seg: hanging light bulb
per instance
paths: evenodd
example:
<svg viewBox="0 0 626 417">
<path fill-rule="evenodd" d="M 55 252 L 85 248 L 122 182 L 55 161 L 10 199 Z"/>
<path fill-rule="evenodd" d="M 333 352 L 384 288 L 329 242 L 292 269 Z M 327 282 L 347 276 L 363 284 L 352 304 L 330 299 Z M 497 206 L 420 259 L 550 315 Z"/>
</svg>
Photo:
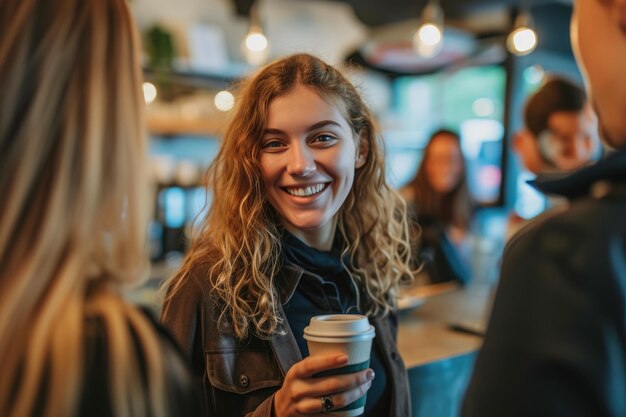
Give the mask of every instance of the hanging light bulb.
<svg viewBox="0 0 626 417">
<path fill-rule="evenodd" d="M 527 11 L 523 11 L 516 18 L 513 31 L 507 36 L 507 49 L 513 54 L 520 56 L 528 55 L 536 48 L 538 41 L 537 35 L 533 28 L 531 16 Z"/>
<path fill-rule="evenodd" d="M 245 39 L 245 43 L 247 48 L 248 49 L 255 52 L 260 52 L 266 50 L 268 46 L 268 42 L 266 36 L 262 32 L 258 31 L 251 30 L 247 35 Z"/>
<path fill-rule="evenodd" d="M 266 61 L 269 55 L 269 42 L 262 29 L 258 9 L 257 2 L 254 2 L 250 10 L 250 27 L 242 43 L 242 52 L 247 62 L 253 65 L 261 65 Z"/>
<path fill-rule="evenodd" d="M 226 112 L 230 110 L 234 107 L 235 101 L 233 94 L 226 90 L 222 90 L 215 95 L 214 101 L 216 108 L 221 111 Z"/>
<path fill-rule="evenodd" d="M 149 82 L 144 82 L 142 88 L 143 86 L 143 91 L 145 102 L 148 104 L 154 102 L 157 97 L 157 89 L 155 85 Z"/>
<path fill-rule="evenodd" d="M 443 46 L 444 30 L 444 14 L 438 0 L 430 0 L 423 10 L 421 17 L 421 23 L 413 38 L 413 46 L 418 55 L 425 57 L 432 57 L 438 54 Z"/>
</svg>

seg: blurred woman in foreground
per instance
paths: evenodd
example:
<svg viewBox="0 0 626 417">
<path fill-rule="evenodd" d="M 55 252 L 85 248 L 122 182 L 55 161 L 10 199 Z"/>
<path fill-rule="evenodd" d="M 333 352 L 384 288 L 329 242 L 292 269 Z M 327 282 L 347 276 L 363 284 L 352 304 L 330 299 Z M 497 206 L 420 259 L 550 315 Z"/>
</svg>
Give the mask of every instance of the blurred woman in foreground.
<svg viewBox="0 0 626 417">
<path fill-rule="evenodd" d="M 0 414 L 5 417 L 44 416 L 157 416 L 194 415 L 195 396 L 188 394 L 189 382 L 183 362 L 171 342 L 158 331 L 150 318 L 121 299 L 119 289 L 143 279 L 147 266 L 145 252 L 146 201 L 145 152 L 138 40 L 126 0 L 3 0 L 0 6 L 0 222 Z"/>
</svg>

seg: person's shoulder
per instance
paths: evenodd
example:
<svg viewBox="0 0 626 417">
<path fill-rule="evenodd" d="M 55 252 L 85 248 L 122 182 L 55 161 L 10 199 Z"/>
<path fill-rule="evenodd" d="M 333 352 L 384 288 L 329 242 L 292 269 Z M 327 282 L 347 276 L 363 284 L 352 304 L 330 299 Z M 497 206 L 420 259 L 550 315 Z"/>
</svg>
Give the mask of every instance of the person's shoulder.
<svg viewBox="0 0 626 417">
<path fill-rule="evenodd" d="M 525 246 L 526 243 L 535 239 L 537 235 L 542 234 L 545 228 L 549 228 L 553 218 L 562 215 L 566 209 L 566 207 L 560 207 L 547 210 L 539 215 L 529 219 L 516 220 L 519 224 L 516 229 L 511 235 L 506 244 L 504 251 L 505 254 L 510 251 L 514 250 L 518 250 L 520 246 Z"/>
<path fill-rule="evenodd" d="M 113 415 L 111 404 L 111 388 L 107 377 L 110 366 L 110 360 L 108 352 L 110 343 L 105 323 L 103 319 L 97 316 L 86 316 L 84 319 L 84 332 L 83 336 L 84 354 L 84 383 L 82 389 L 82 395 L 80 407 L 80 415 L 93 415 L 94 417 L 109 416 Z M 94 408 L 94 404 L 100 405 Z"/>
<path fill-rule="evenodd" d="M 164 415 L 200 415 L 200 398 L 195 387 L 195 382 L 179 346 L 167 330 L 159 322 L 154 314 L 146 308 L 136 307 L 123 300 L 127 307 L 119 310 L 123 327 L 118 328 L 116 332 L 125 330 L 130 344 L 127 351 L 132 357 L 147 387 L 152 382 L 148 379 L 151 374 L 150 367 L 156 365 L 155 358 L 162 370 L 165 383 L 165 389 L 168 396 L 168 409 Z M 96 314 L 84 316 L 84 369 L 85 381 L 81 406 L 81 415 L 88 415 L 96 417 L 113 415 L 111 406 L 112 388 L 108 377 L 113 361 L 120 359 L 112 355 L 121 353 L 116 346 L 120 342 L 112 332 L 113 321 L 118 319 Z M 157 344 L 145 343 L 150 332 Z M 158 346 L 157 351 L 153 350 Z"/>
<path fill-rule="evenodd" d="M 152 332 L 156 335 L 156 339 L 161 347 L 167 350 L 173 350 L 182 355 L 176 343 L 167 330 L 161 325 L 152 311 L 145 307 L 138 307 L 131 305 L 126 301 L 121 301 L 126 305 L 126 309 L 121 309 L 119 314 L 127 331 L 130 335 L 136 346 L 137 352 L 141 353 L 139 333 L 137 322 L 143 322 L 147 331 Z M 86 358 L 87 362 L 96 367 L 106 362 L 108 357 L 107 353 L 110 347 L 111 341 L 110 327 L 108 323 L 114 320 L 97 314 L 91 314 L 84 317 L 84 344 L 86 347 L 85 351 L 89 353 Z"/>
<path fill-rule="evenodd" d="M 622 234 L 626 228 L 626 219 L 624 215 L 626 208 L 626 199 L 619 199 L 587 197 L 574 201 L 565 208 L 555 209 L 555 215 L 547 217 L 543 225 L 540 225 L 541 229 L 536 229 L 535 233 L 556 232 L 568 234 L 574 239 L 579 239 L 575 242 L 579 245 L 606 243 L 607 238 L 615 234 Z"/>
<path fill-rule="evenodd" d="M 184 355 L 178 344 L 173 337 L 168 329 L 164 327 L 158 319 L 154 312 L 144 307 L 137 307 L 137 309 L 151 326 L 153 331 L 158 335 L 158 339 L 161 346 L 164 351 L 169 354 L 175 354 L 183 359 Z"/>
<path fill-rule="evenodd" d="M 528 221 L 511 239 L 507 244 L 505 252 L 516 249 L 522 246 L 534 245 L 540 242 L 550 241 L 559 236 L 567 236 L 569 240 L 579 246 L 592 243 L 596 244 L 602 242 L 594 242 L 593 238 L 600 240 L 624 229 L 624 221 L 626 217 L 621 214 L 626 207 L 626 200 L 617 202 L 603 199 L 597 199 L 589 197 L 577 200 L 567 205 L 555 207 Z"/>
<path fill-rule="evenodd" d="M 415 199 L 415 191 L 413 187 L 407 185 L 399 189 L 398 192 L 403 199 L 408 203 L 413 202 Z"/>
<path fill-rule="evenodd" d="M 184 266 L 176 273 L 175 277 L 169 280 L 166 284 L 167 298 L 184 298 L 191 302 L 193 301 L 206 300 L 210 292 L 212 279 L 211 274 L 213 273 L 211 269 L 212 263 L 208 262 L 203 262 L 188 266 Z"/>
<path fill-rule="evenodd" d="M 577 283 L 585 287 L 596 286 L 600 282 L 608 283 L 610 278 L 616 284 L 626 279 L 624 276 L 615 273 L 614 264 L 626 261 L 626 249 L 623 244 L 626 233 L 626 199 L 617 199 L 588 197 L 574 201 L 567 207 L 556 210 L 532 222 L 511 239 L 504 251 L 503 270 L 511 271 L 520 268 L 526 271 L 530 271 L 525 279 L 533 281 L 532 272 L 542 276 L 548 270 L 564 272 L 569 283 Z M 603 278 L 591 280 L 591 276 Z M 542 278 L 537 282 L 544 283 Z"/>
</svg>

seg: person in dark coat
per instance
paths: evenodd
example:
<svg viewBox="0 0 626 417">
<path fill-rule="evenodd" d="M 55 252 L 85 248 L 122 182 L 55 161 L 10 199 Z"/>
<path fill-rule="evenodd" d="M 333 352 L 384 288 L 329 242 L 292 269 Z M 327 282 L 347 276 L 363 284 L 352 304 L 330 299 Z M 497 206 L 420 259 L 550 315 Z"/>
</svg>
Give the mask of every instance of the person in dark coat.
<svg viewBox="0 0 626 417">
<path fill-rule="evenodd" d="M 484 345 L 478 357 L 463 407 L 463 417 L 518 416 L 580 416 L 609 417 L 626 416 L 626 104 L 626 84 L 622 81 L 626 70 L 626 2 L 612 0 L 580 0 L 575 2 L 571 33 L 576 55 L 585 75 L 600 122 L 601 135 L 614 152 L 596 164 L 562 179 L 538 182 L 537 187 L 544 192 L 568 197 L 572 203 L 566 210 L 542 219 L 519 232 L 510 242 L 505 250 L 502 272 Z"/>
</svg>

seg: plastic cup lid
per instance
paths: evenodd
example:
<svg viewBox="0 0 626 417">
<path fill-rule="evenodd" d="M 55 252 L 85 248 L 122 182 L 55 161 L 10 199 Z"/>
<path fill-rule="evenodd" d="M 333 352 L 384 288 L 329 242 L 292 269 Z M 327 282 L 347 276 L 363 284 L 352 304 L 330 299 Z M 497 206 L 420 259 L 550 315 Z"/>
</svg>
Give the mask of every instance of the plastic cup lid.
<svg viewBox="0 0 626 417">
<path fill-rule="evenodd" d="M 359 339 L 364 338 L 373 338 L 375 333 L 374 327 L 370 325 L 367 316 L 351 314 L 339 314 L 335 315 L 327 315 L 315 316 L 311 318 L 309 326 L 304 329 L 304 338 L 307 339 L 307 336 L 330 338 L 341 338 L 358 336 Z"/>
</svg>

